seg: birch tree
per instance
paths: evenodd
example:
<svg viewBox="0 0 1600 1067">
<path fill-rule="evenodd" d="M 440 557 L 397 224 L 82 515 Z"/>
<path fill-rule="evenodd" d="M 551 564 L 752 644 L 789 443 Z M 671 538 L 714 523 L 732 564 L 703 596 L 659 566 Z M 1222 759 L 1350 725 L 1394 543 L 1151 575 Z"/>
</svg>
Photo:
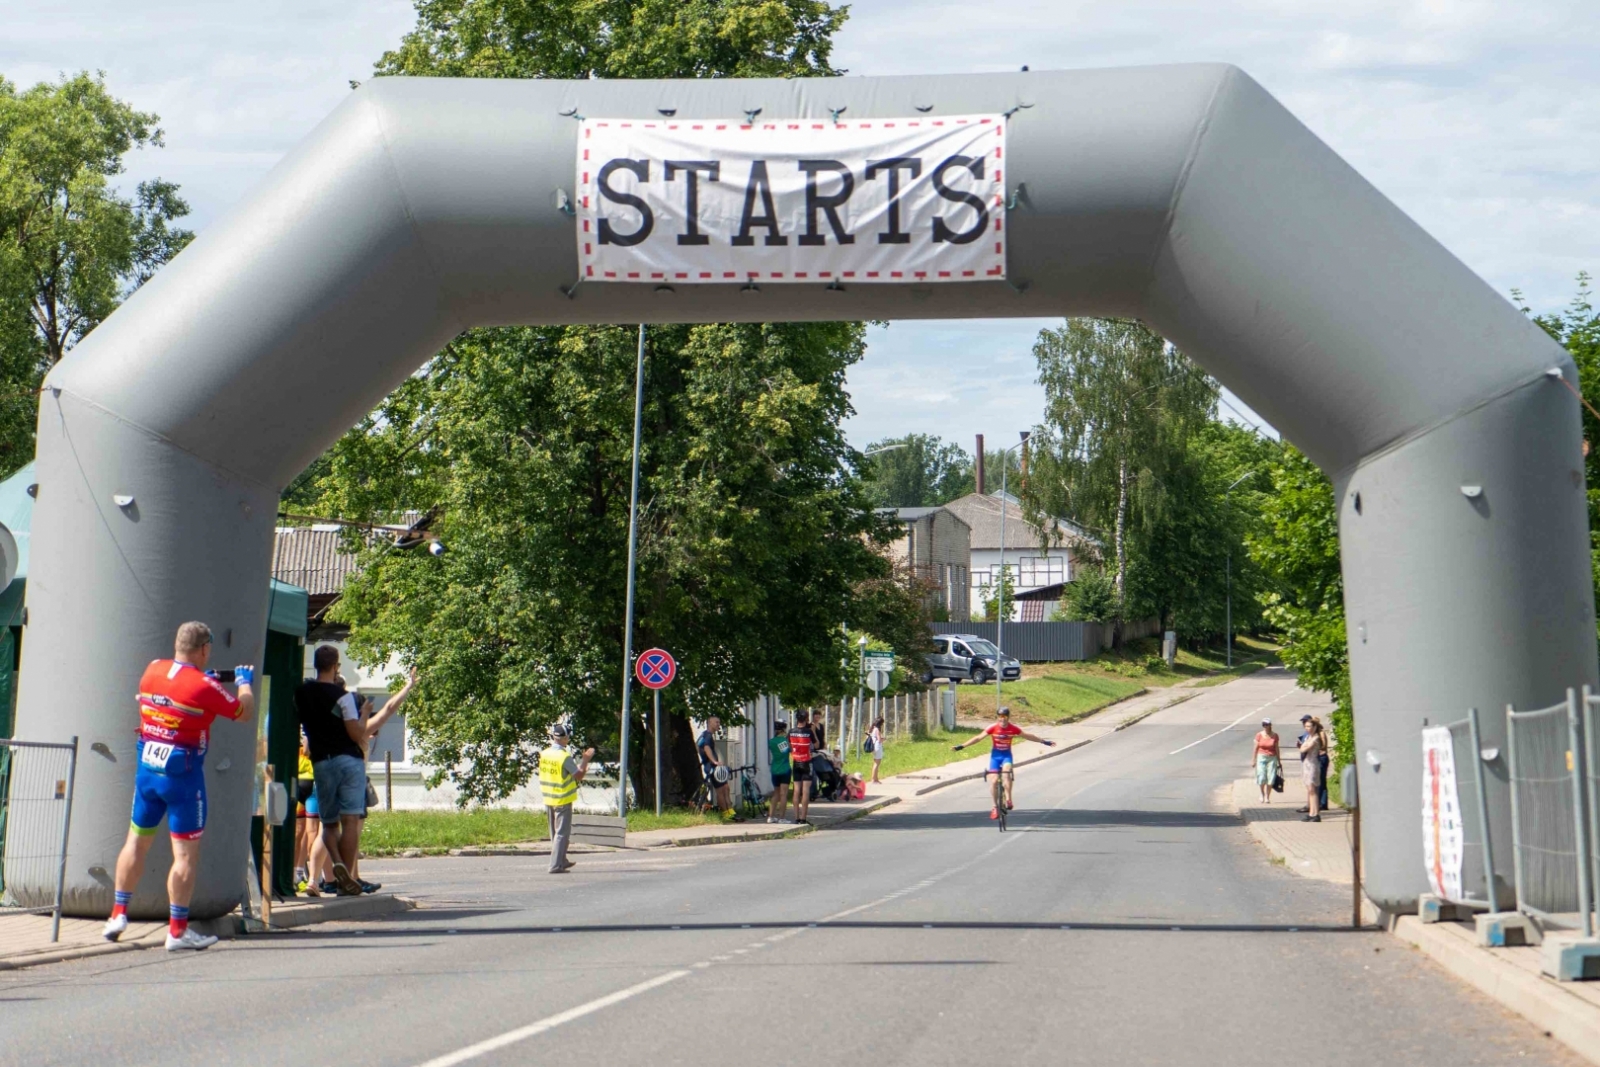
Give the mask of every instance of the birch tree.
<svg viewBox="0 0 1600 1067">
<path fill-rule="evenodd" d="M 1180 352 L 1138 321 L 1119 319 L 1071 319 L 1058 328 L 1042 330 L 1033 350 L 1047 401 L 1043 430 L 1033 440 L 1034 457 L 1026 503 L 1038 515 L 1060 515 L 1082 524 L 1107 541 L 1119 619 L 1126 616 L 1131 544 L 1136 534 L 1151 530 L 1164 514 L 1173 478 L 1183 469 L 1189 438 L 1214 418 L 1217 384 Z"/>
</svg>

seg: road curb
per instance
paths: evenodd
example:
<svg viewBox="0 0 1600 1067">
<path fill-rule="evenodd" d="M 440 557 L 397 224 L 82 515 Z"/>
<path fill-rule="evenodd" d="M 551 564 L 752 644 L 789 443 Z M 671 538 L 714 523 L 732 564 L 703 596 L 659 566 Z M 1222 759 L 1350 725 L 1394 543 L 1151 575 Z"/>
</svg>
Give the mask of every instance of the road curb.
<svg viewBox="0 0 1600 1067">
<path fill-rule="evenodd" d="M 891 795 L 876 798 L 859 809 L 839 818 L 822 823 L 806 825 L 784 825 L 781 829 L 763 830 L 758 829 L 746 834 L 678 839 L 653 846 L 652 849 L 697 847 L 706 845 L 729 844 L 777 840 L 799 837 L 813 832 L 827 830 L 859 819 L 900 802 L 900 797 Z"/>
<path fill-rule="evenodd" d="M 323 922 L 367 920 L 400 913 L 418 907 L 411 898 L 389 894 L 377 894 L 300 903 L 275 911 L 273 925 L 260 933 L 272 933 Z M 131 951 L 165 947 L 166 926 L 162 925 L 138 939 L 53 949 L 0 959 L 0 971 L 15 970 L 36 966 Z M 194 921 L 191 926 L 199 932 L 229 939 L 255 935 L 246 933 L 244 918 L 235 912 L 215 919 Z"/>
<path fill-rule="evenodd" d="M 1425 953 L 1448 972 L 1524 1018 L 1593 1063 L 1600 1064 L 1600 1008 L 1555 983 L 1495 955 L 1498 950 L 1479 948 L 1472 933 L 1454 923 L 1422 924 L 1415 916 L 1403 915 L 1393 921 L 1389 932 Z"/>
</svg>

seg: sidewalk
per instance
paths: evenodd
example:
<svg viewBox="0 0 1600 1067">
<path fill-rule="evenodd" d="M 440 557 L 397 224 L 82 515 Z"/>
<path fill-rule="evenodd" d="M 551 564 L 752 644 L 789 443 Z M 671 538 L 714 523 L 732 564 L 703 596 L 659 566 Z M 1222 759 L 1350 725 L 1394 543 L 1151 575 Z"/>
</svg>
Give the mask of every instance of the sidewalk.
<svg viewBox="0 0 1600 1067">
<path fill-rule="evenodd" d="M 50 915 L 0 915 L 0 971 L 146 948 L 165 948 L 166 922 L 134 922 L 116 943 L 105 941 L 102 936 L 103 919 L 62 918 L 59 942 L 50 942 Z M 406 911 L 416 906 L 410 899 L 382 892 L 359 897 L 294 898 L 272 904 L 272 930 L 284 930 L 315 923 L 335 921 L 358 921 Z M 230 939 L 243 933 L 243 920 L 237 911 L 218 919 L 194 922 L 190 925 L 202 932 Z"/>
<path fill-rule="evenodd" d="M 1538 947 L 1480 948 L 1472 924 L 1450 922 L 1423 924 L 1413 915 L 1386 915 L 1363 899 L 1363 920 L 1377 924 L 1428 955 L 1452 974 L 1517 1013 L 1596 1064 L 1600 1064 L 1600 983 L 1556 982 L 1541 973 Z M 1350 815 L 1340 808 L 1325 813 L 1321 824 L 1302 822 L 1296 811 L 1298 790 L 1287 787 L 1281 804 L 1262 805 L 1253 779 L 1241 779 L 1221 788 L 1219 800 L 1238 812 L 1253 836 L 1290 870 L 1302 876 L 1348 885 L 1353 882 L 1349 843 Z"/>
</svg>

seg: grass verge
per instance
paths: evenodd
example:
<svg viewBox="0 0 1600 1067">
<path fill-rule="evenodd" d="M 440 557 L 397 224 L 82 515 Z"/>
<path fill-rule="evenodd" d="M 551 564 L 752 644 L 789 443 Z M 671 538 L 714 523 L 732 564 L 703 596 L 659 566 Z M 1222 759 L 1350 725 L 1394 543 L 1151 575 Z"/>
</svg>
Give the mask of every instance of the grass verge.
<svg viewBox="0 0 1600 1067">
<path fill-rule="evenodd" d="M 372 856 L 392 856 L 411 849 L 419 849 L 426 855 L 442 855 L 453 849 L 474 846 L 520 844 L 547 840 L 548 826 L 544 811 L 490 809 L 370 812 L 362 837 L 362 854 Z M 698 813 L 686 808 L 666 808 L 658 818 L 652 809 L 629 812 L 628 828 L 631 833 L 659 829 L 675 829 L 722 822 L 716 815 Z"/>
<path fill-rule="evenodd" d="M 363 854 L 376 856 L 391 855 L 410 849 L 420 849 L 426 854 L 441 854 L 460 847 L 540 841 L 549 837 L 545 812 L 504 809 L 474 809 L 465 811 L 372 811 L 368 816 L 361 840 Z"/>
<path fill-rule="evenodd" d="M 960 753 L 952 751 L 952 745 L 970 739 L 975 731 L 959 730 L 953 733 L 939 730 L 917 739 L 887 739 L 883 763 L 880 775 L 884 777 L 936 767 L 984 754 L 977 746 Z M 852 757 L 846 760 L 846 770 L 870 776 L 872 761 L 870 757 Z"/>
<path fill-rule="evenodd" d="M 1001 700 L 1012 708 L 1013 720 L 1020 724 L 1057 724 L 1075 721 L 1116 702 L 1144 691 L 1145 686 L 1136 680 L 1111 675 L 1061 669 L 1053 670 L 1001 686 Z M 994 691 L 992 686 L 958 687 L 957 712 L 961 719 L 990 718 L 994 711 Z M 1065 668 L 1073 665 L 1052 663 L 1051 668 Z"/>
</svg>

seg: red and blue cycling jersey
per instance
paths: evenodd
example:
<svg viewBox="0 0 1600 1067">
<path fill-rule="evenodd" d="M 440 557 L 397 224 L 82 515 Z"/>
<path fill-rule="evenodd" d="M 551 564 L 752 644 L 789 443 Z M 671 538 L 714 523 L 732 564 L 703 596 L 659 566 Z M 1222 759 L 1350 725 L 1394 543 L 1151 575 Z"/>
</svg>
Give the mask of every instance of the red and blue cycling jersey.
<svg viewBox="0 0 1600 1067">
<path fill-rule="evenodd" d="M 237 720 L 240 713 L 240 702 L 218 682 L 193 665 L 170 660 L 151 661 L 141 678 L 137 700 L 140 711 L 140 740 L 187 749 L 202 756 L 208 747 L 209 729 L 216 716 Z"/>
<path fill-rule="evenodd" d="M 994 723 L 985 729 L 984 733 L 990 737 L 992 744 L 989 766 L 991 772 L 998 772 L 1002 766 L 1013 762 L 1012 739 L 1024 733 L 1022 729 L 1007 721 Z"/>
</svg>

